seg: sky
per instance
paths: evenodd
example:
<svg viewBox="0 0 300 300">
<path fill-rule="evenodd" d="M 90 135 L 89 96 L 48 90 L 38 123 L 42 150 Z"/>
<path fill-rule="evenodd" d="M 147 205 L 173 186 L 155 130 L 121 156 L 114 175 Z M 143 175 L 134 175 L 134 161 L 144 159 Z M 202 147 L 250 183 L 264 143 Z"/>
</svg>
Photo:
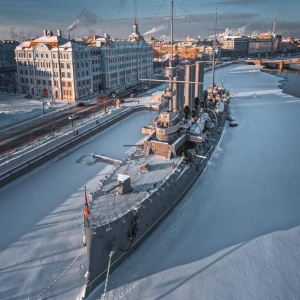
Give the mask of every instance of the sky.
<svg viewBox="0 0 300 300">
<path fill-rule="evenodd" d="M 216 81 L 223 77 L 225 85 L 232 92 L 231 113 L 239 125 L 233 128 L 226 126 L 219 144 L 204 171 L 184 198 L 144 242 L 109 277 L 106 300 L 201 299 L 207 300 L 300 299 L 300 249 L 299 245 L 300 233 L 300 194 L 299 178 L 300 170 L 299 155 L 300 139 L 293 138 L 298 135 L 300 99 L 285 94 L 277 87 L 281 78 L 260 71 L 259 66 L 235 65 L 217 70 Z M 126 150 L 122 145 L 136 143 L 141 137 L 140 127 L 153 120 L 154 115 L 143 112 L 131 117 L 93 137 L 65 155 L 39 168 L 0 190 L 1 207 L 0 212 L 1 237 L 0 242 L 0 290 L 1 300 L 35 299 L 42 292 L 40 299 L 56 300 L 67 299 L 80 299 L 84 274 L 86 270 L 85 252 L 81 244 L 83 229 L 78 225 L 82 223 L 84 185 L 88 192 L 95 190 L 100 179 L 109 172 L 107 164 L 93 161 L 90 153 L 100 153 L 120 160 Z M 88 300 L 99 300 L 103 290 L 102 284 Z M 211 78 L 211 74 L 206 72 L 205 79 Z M 70 179 L 70 174 L 81 174 Z"/>
<path fill-rule="evenodd" d="M 0 39 L 13 39 L 22 40 L 41 36 L 44 29 L 51 29 L 55 34 L 57 29 L 61 29 L 66 37 L 76 38 L 83 35 L 99 34 L 107 33 L 118 38 L 126 38 L 131 32 L 135 14 L 135 1 L 137 20 L 141 34 L 148 38 L 152 36 L 156 38 L 166 37 L 170 35 L 170 25 L 166 17 L 170 16 L 170 1 L 165 0 L 120 0 L 102 1 L 90 0 L 84 1 L 74 0 L 70 1 L 48 0 L 0 0 L 1 7 L 0 14 Z M 239 33 L 248 35 L 261 32 L 272 32 L 275 13 L 277 22 L 276 32 L 286 37 L 300 38 L 299 21 L 298 15 L 300 4 L 299 0 L 288 0 L 284 1 L 274 0 L 230 0 L 226 1 L 214 0 L 174 0 L 175 6 L 174 14 L 176 18 L 174 24 L 174 38 L 184 38 L 188 36 L 208 38 L 213 33 L 215 15 L 218 11 L 218 34 L 226 32 L 233 33 Z"/>
</svg>

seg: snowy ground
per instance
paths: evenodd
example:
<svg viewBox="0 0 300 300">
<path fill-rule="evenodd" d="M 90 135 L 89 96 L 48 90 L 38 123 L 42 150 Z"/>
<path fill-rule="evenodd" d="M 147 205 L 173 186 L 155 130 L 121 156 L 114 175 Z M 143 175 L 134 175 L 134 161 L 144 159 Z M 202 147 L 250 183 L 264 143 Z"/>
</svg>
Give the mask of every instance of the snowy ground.
<svg viewBox="0 0 300 300">
<path fill-rule="evenodd" d="M 254 66 L 233 66 L 218 71 L 233 95 L 231 110 L 239 125 L 235 128 L 226 127 L 221 142 L 204 172 L 183 200 L 148 239 L 110 276 L 105 299 L 279 299 L 300 299 L 300 246 L 300 196 L 300 164 L 298 152 L 300 141 L 298 137 L 300 100 L 284 94 L 277 88 L 280 78 L 261 72 Z M 41 292 L 41 299 L 79 299 L 85 270 L 84 249 L 81 245 L 82 227 L 77 227 L 82 221 L 82 208 L 84 185 L 91 193 L 100 180 L 110 169 L 109 164 L 95 163 L 89 155 L 94 152 L 120 159 L 126 150 L 122 145 L 136 143 L 141 136 L 140 126 L 150 123 L 155 115 L 145 112 L 129 118 L 107 130 L 64 156 L 0 190 L 1 207 L 0 214 L 1 233 L 0 246 L 0 299 L 36 299 Z M 100 299 L 103 289 L 101 285 L 89 299 Z"/>
<path fill-rule="evenodd" d="M 32 118 L 44 117 L 43 110 L 43 101 L 44 103 L 44 109 L 47 115 L 51 114 L 55 111 L 68 108 L 68 103 L 65 101 L 57 100 L 52 104 L 49 99 L 39 99 L 34 97 L 30 99 L 24 98 L 24 94 L 8 94 L 0 93 L 0 129 L 6 127 L 13 126 L 21 122 L 26 121 Z"/>
</svg>

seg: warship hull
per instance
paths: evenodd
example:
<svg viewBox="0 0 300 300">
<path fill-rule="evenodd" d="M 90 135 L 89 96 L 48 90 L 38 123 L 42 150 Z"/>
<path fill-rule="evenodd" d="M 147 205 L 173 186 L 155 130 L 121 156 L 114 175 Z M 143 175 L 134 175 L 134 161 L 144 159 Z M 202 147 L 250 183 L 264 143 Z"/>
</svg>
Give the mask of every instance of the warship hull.
<svg viewBox="0 0 300 300">
<path fill-rule="evenodd" d="M 141 199 L 134 202 L 138 203 L 131 209 L 110 221 L 105 222 L 101 225 L 85 227 L 85 240 L 87 248 L 88 264 L 88 273 L 87 271 L 84 299 L 115 269 L 120 265 L 159 224 L 171 211 L 190 189 L 204 169 L 219 141 L 226 122 L 227 112 L 227 104 L 225 110 L 219 121 L 219 126 L 215 131 L 211 132 L 208 140 L 200 155 L 195 156 L 193 161 L 188 160 L 184 157 L 178 157 L 174 165 L 174 160 L 170 166 L 164 166 L 169 170 L 165 179 L 150 192 L 148 190 L 147 195 L 140 193 Z"/>
</svg>

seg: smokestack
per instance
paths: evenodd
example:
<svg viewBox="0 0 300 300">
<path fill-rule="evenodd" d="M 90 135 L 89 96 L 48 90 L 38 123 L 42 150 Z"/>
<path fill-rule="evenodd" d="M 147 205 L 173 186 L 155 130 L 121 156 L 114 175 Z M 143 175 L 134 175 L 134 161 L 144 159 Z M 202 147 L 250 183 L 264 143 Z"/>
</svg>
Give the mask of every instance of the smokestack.
<svg viewBox="0 0 300 300">
<path fill-rule="evenodd" d="M 195 82 L 195 65 L 186 65 L 185 68 L 186 83 L 185 84 L 185 95 L 184 93 L 185 99 L 185 106 L 189 106 L 190 108 L 194 108 L 194 104 L 195 84 L 189 82 Z"/>
<path fill-rule="evenodd" d="M 46 36 L 46 30 L 44 28 L 43 33 L 43 35 Z"/>
<path fill-rule="evenodd" d="M 57 31 L 57 36 L 61 37 L 61 30 L 59 28 Z"/>
<path fill-rule="evenodd" d="M 204 79 L 204 64 L 203 62 L 202 63 L 198 61 L 194 64 L 196 65 L 195 78 L 195 82 L 201 82 L 203 83 Z M 201 100 L 203 97 L 203 84 L 199 84 L 197 85 L 195 85 L 195 98 L 197 97 Z M 199 109 L 200 107 L 198 105 L 197 110 L 198 116 L 199 114 Z M 201 109 L 201 113 L 203 110 L 203 106 Z M 203 61 L 203 60 L 201 57 L 202 62 Z"/>
<path fill-rule="evenodd" d="M 179 69 L 179 68 L 174 70 L 174 78 L 176 78 L 175 85 L 174 83 L 173 87 L 176 91 L 176 96 L 174 96 L 174 99 L 175 101 L 173 105 L 173 111 L 178 110 L 182 116 L 184 105 L 184 85 L 182 84 L 177 83 L 176 81 L 184 81 L 185 79 L 185 70 L 183 69 Z"/>
</svg>

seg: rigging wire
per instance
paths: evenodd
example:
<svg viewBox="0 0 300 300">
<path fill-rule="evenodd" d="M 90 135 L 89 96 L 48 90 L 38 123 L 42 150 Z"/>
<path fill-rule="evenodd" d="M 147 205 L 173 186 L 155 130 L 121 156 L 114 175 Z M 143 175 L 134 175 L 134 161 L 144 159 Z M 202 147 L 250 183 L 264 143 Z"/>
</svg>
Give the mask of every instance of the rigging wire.
<svg viewBox="0 0 300 300">
<path fill-rule="evenodd" d="M 78 259 L 82 256 L 86 249 L 86 246 L 65 269 L 58 275 L 52 283 L 48 286 L 36 297 L 35 296 L 35 300 L 41 299 L 42 296 L 58 281 L 71 267 Z"/>
</svg>

